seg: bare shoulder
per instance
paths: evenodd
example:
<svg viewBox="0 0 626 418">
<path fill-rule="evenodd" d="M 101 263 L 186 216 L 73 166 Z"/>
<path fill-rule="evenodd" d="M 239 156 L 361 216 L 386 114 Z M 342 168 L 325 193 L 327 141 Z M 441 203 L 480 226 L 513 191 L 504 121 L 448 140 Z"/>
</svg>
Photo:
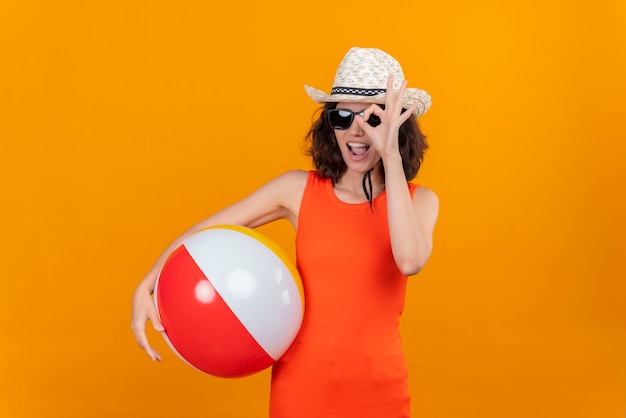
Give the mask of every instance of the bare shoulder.
<svg viewBox="0 0 626 418">
<path fill-rule="evenodd" d="M 308 178 L 309 172 L 304 170 L 290 170 L 280 175 L 270 182 L 271 186 L 275 193 L 281 196 L 280 201 L 283 208 L 287 209 L 288 213 L 284 216 L 291 220 L 296 226 L 301 201 L 304 194 Z"/>
<path fill-rule="evenodd" d="M 304 170 L 289 170 L 275 179 L 285 185 L 295 187 L 300 187 L 304 188 L 306 184 L 308 177 L 309 172 Z"/>
<path fill-rule="evenodd" d="M 436 193 L 432 190 L 426 187 L 421 186 L 416 189 L 414 194 L 413 199 L 414 206 L 417 211 L 421 212 L 427 216 L 436 220 L 439 210 L 439 199 Z"/>
<path fill-rule="evenodd" d="M 242 225 L 254 228 L 272 221 L 280 219 L 288 219 L 296 226 L 298 210 L 307 182 L 307 171 L 293 170 L 279 175 L 270 180 L 250 194 L 239 201 L 217 213 L 214 219 L 218 219 L 220 223 L 226 223 Z"/>
<path fill-rule="evenodd" d="M 270 186 L 282 195 L 287 197 L 294 196 L 299 199 L 304 191 L 308 177 L 308 172 L 303 170 L 290 170 L 276 177 L 267 184 Z"/>
<path fill-rule="evenodd" d="M 438 197 L 434 191 L 428 188 L 423 186 L 419 186 L 415 191 L 413 200 L 417 203 L 423 204 L 438 205 L 439 200 Z"/>
</svg>

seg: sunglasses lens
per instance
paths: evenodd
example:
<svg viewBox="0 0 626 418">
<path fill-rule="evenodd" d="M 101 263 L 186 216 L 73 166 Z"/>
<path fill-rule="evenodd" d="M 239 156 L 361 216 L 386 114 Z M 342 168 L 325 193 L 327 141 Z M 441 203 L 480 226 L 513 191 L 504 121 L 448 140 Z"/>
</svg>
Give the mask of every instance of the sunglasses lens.
<svg viewBox="0 0 626 418">
<path fill-rule="evenodd" d="M 340 130 L 344 130 L 348 129 L 351 125 L 353 121 L 355 113 L 348 110 L 342 109 L 333 109 L 328 111 L 329 122 L 332 128 Z M 377 115 L 371 114 L 367 122 L 370 126 L 375 127 L 381 124 L 381 120 Z"/>
<path fill-rule="evenodd" d="M 381 120 L 377 115 L 371 114 L 367 122 L 370 126 L 375 127 L 381 124 Z"/>
<path fill-rule="evenodd" d="M 341 109 L 333 109 L 328 111 L 329 121 L 332 128 L 340 130 L 344 130 L 349 128 L 353 120 L 354 114 L 349 111 Z"/>
</svg>

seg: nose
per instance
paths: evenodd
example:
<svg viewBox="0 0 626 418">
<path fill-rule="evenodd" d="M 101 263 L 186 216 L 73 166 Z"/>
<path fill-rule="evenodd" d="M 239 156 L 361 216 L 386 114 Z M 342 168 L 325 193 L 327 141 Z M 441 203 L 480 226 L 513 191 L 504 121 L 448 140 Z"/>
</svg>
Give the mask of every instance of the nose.
<svg viewBox="0 0 626 418">
<path fill-rule="evenodd" d="M 352 135 L 357 136 L 361 136 L 364 132 L 360 127 L 356 121 L 357 118 L 363 118 L 363 111 L 357 113 L 355 113 L 353 122 L 352 123 L 348 129 Z"/>
</svg>

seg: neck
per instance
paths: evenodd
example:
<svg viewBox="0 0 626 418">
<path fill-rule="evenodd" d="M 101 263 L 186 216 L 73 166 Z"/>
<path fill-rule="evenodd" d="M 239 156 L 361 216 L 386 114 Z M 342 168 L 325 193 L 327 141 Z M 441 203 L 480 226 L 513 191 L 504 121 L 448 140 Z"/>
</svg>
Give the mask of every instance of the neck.
<svg viewBox="0 0 626 418">
<path fill-rule="evenodd" d="M 347 170 L 335 185 L 335 190 L 343 195 L 351 201 L 368 201 L 364 190 L 364 178 L 368 172 L 359 172 Z M 381 165 L 379 162 L 371 169 L 370 176 L 372 186 L 371 191 L 373 198 L 379 195 L 384 189 L 384 184 Z M 367 189 L 369 193 L 369 181 L 366 179 Z"/>
</svg>

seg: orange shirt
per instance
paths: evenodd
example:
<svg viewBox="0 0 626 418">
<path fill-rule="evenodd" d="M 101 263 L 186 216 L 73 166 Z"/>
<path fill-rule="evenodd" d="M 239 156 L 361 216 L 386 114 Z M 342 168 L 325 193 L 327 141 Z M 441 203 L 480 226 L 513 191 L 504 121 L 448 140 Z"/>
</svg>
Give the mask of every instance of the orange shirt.
<svg viewBox="0 0 626 418">
<path fill-rule="evenodd" d="M 397 418 L 410 416 L 410 395 L 408 387 L 407 370 L 399 330 L 399 321 L 404 305 L 407 277 L 400 272 L 392 256 L 388 226 L 386 195 L 384 191 L 373 200 L 373 214 L 368 203 L 346 204 L 336 197 L 330 179 L 322 179 L 312 170 L 308 178 L 300 209 L 296 242 L 297 265 L 302 279 L 305 297 L 305 309 L 303 325 L 296 339 L 288 351 L 273 367 L 270 406 L 270 418 L 306 418 L 373 417 Z M 412 195 L 418 186 L 408 183 Z"/>
</svg>

